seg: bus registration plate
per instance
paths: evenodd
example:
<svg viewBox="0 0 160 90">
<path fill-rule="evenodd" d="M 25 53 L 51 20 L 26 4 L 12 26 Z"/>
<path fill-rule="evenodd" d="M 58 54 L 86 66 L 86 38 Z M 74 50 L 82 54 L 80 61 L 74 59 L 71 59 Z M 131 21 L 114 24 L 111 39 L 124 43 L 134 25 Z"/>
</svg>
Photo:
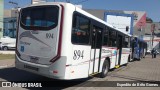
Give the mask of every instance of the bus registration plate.
<svg viewBox="0 0 160 90">
<path fill-rule="evenodd" d="M 39 57 L 30 56 L 30 62 L 34 63 L 38 63 L 39 59 Z"/>
</svg>

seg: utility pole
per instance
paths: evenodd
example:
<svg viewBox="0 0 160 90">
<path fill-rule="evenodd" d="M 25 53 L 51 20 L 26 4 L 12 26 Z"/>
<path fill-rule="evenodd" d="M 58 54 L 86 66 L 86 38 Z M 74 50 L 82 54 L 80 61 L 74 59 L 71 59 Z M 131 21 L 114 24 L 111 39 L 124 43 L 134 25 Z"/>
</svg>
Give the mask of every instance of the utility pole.
<svg viewBox="0 0 160 90">
<path fill-rule="evenodd" d="M 18 4 L 17 2 L 9 1 L 10 2 L 7 2 L 11 4 L 16 6 L 14 6 L 15 12 L 15 16 L 17 19 L 18 15 L 18 7 L 19 9 Z"/>
<path fill-rule="evenodd" d="M 13 5 L 15 5 L 15 8 L 18 8 L 18 3 L 16 2 L 11 1 L 7 2 Z"/>
<path fill-rule="evenodd" d="M 143 28 L 142 30 L 143 22 L 140 22 L 139 28 L 140 27 L 139 29 L 140 33 L 139 32 L 139 37 L 141 40 L 143 36 L 142 33 Z"/>
<path fill-rule="evenodd" d="M 14 31 L 16 31 L 17 22 L 18 14 L 18 7 L 19 9 L 18 4 L 17 2 L 9 1 L 8 3 L 12 4 L 13 6 L 14 4 L 14 10 L 13 11 L 15 15 L 12 16 L 11 14 L 12 17 L 10 21 L 8 21 L 8 25 L 9 23 L 13 25 L 10 27 L 10 29 L 9 33 L 11 33 L 13 38 L 15 35 L 14 36 Z M 15 25 L 16 22 L 16 27 Z M 14 18 L 15 18 L 15 19 L 14 20 Z"/>
<path fill-rule="evenodd" d="M 152 47 L 153 49 L 153 44 L 154 36 L 155 24 L 152 24 L 151 27 L 151 31 L 152 43 Z"/>
</svg>

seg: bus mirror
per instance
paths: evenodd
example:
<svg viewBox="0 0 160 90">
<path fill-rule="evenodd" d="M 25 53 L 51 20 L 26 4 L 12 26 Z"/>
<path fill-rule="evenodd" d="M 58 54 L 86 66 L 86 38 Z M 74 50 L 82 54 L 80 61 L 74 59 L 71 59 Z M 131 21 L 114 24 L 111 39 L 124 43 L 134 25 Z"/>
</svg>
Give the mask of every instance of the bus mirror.
<svg viewBox="0 0 160 90">
<path fill-rule="evenodd" d="M 126 30 L 128 33 L 129 27 L 129 26 L 126 26 Z"/>
</svg>

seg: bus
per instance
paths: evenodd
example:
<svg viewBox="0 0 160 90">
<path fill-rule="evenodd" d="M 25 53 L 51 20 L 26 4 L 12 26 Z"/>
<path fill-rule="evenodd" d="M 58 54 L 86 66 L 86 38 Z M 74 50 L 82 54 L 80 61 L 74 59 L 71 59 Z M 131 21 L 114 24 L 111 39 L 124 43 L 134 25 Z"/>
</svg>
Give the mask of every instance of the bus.
<svg viewBox="0 0 160 90">
<path fill-rule="evenodd" d="M 132 49 L 132 59 L 137 60 L 142 60 L 140 59 L 145 58 L 147 50 L 147 42 L 146 42 L 143 40 L 137 37 L 134 37 L 132 41 L 131 39 L 132 45 L 131 43 L 132 47 L 131 45 Z"/>
<path fill-rule="evenodd" d="M 122 65 L 127 65 L 128 61 L 130 61 L 131 52 L 130 43 L 130 39 L 131 35 L 126 32 L 123 32 L 92 15 L 79 8 L 74 5 L 69 3 L 57 2 L 47 2 L 45 3 L 41 3 L 32 5 L 28 7 L 22 8 L 20 11 L 18 26 L 16 44 L 16 59 L 15 64 L 16 68 L 37 74 L 51 78 L 57 79 L 68 80 L 84 78 L 97 74 L 101 77 L 104 78 L 107 74 L 110 69 L 117 68 Z"/>
</svg>

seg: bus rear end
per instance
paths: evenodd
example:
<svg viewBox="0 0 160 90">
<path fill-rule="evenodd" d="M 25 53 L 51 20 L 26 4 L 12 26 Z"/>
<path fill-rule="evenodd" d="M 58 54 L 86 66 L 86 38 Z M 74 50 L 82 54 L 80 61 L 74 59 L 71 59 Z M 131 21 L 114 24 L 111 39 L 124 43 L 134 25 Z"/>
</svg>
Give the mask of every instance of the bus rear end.
<svg viewBox="0 0 160 90">
<path fill-rule="evenodd" d="M 59 4 L 52 5 L 48 5 L 44 4 L 46 5 L 36 5 L 24 8 L 22 8 L 20 12 L 19 19 L 17 34 L 16 51 L 16 68 L 24 70 L 38 74 L 49 77 L 60 79 L 64 79 L 66 57 L 60 57 L 61 51 L 61 44 L 62 32 L 63 12 L 63 6 Z M 58 69 L 62 69 L 60 70 L 58 72 Z"/>
</svg>

